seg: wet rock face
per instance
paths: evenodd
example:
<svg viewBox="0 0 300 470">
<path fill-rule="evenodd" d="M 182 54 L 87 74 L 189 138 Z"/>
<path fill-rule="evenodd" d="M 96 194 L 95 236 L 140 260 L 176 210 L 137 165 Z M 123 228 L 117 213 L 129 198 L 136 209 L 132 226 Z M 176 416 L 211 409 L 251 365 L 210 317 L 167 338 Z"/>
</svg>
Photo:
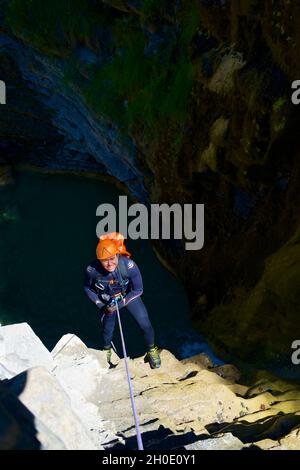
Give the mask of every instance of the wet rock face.
<svg viewBox="0 0 300 470">
<path fill-rule="evenodd" d="M 12 44 L 11 40 L 1 33 L 0 46 L 1 66 L 0 64 L 1 77 L 5 78 L 7 86 L 7 103 L 1 109 L 1 138 L 0 142 L 1 150 L 1 160 L 5 163 L 14 163 L 28 158 L 28 162 L 38 163 L 43 164 L 44 156 L 49 161 L 54 160 L 59 150 L 63 140 L 57 129 L 51 124 L 51 116 L 47 109 L 37 98 L 36 94 L 29 88 L 28 84 L 23 78 L 18 65 L 17 59 L 10 48 Z"/>
<path fill-rule="evenodd" d="M 143 176 L 138 167 L 134 145 L 129 142 L 126 147 L 120 140 L 117 127 L 104 119 L 94 117 L 76 91 L 63 81 L 66 65 L 62 60 L 53 62 L 0 30 L 0 75 L 5 78 L 7 85 L 7 104 L 3 105 L 0 120 L 1 127 L 0 136 L 1 157 L 3 164 L 28 163 L 45 169 L 81 172 L 90 172 L 112 176 L 126 185 L 133 195 L 145 202 L 146 192 L 143 182 Z M 7 167 L 2 166 L 2 174 Z"/>
<path fill-rule="evenodd" d="M 0 162 L 0 187 L 8 184 L 12 182 L 13 181 L 13 177 L 12 170 L 11 166 L 6 164 L 1 164 Z"/>
<path fill-rule="evenodd" d="M 137 2 L 105 0 L 96 4 L 106 16 L 105 23 L 94 28 L 92 11 L 86 10 L 87 32 L 64 31 L 60 39 L 45 36 L 44 31 L 30 31 L 30 25 L 18 26 L 18 22 L 10 21 L 15 27 L 10 30 L 4 22 L 4 7 L 0 13 L 0 73 L 7 82 L 7 104 L 0 116 L 0 146 L 2 163 L 26 161 L 48 169 L 95 172 L 115 176 L 141 201 L 160 203 L 205 203 L 205 242 L 201 252 L 185 252 L 180 243 L 157 244 L 169 265 L 178 271 L 190 296 L 193 322 L 218 348 L 250 361 L 271 361 L 275 358 L 288 363 L 290 345 L 294 338 L 293 319 L 299 317 L 297 277 L 297 268 L 281 262 L 281 247 L 298 232 L 300 206 L 298 133 L 300 122 L 299 109 L 291 103 L 291 82 L 297 78 L 299 68 L 297 50 L 300 12 L 298 2 L 241 2 L 213 1 L 191 2 L 161 2 L 158 6 Z M 125 123 L 127 142 L 121 139 L 116 117 L 127 108 L 132 120 Z M 106 111 L 112 112 L 110 118 L 100 112 L 97 103 L 107 93 Z M 118 66 L 108 78 L 101 67 L 115 60 Z M 268 266 L 270 256 L 277 257 L 276 276 L 272 278 Z M 289 285 L 277 287 L 279 278 L 292 280 Z M 116 85 L 110 95 L 103 85 L 108 82 Z M 121 36 L 121 45 L 113 42 L 114 34 Z M 120 66 L 124 73 L 124 83 L 118 79 Z M 104 73 L 104 81 L 99 84 L 99 70 Z M 122 36 L 122 22 L 126 23 L 126 35 Z M 133 53 L 125 55 L 128 43 Z M 263 291 L 266 276 L 268 289 Z M 7 166 L 2 171 L 5 180 Z"/>
<path fill-rule="evenodd" d="M 299 68 L 296 55 L 287 44 L 297 38 L 291 18 L 298 24 L 300 16 L 296 4 L 288 6 L 288 18 L 282 2 L 273 14 L 270 1 L 262 4 L 254 11 L 254 1 L 229 7 L 230 2 L 201 2 L 202 27 L 209 30 L 216 43 L 205 42 L 200 32 L 194 42 L 194 60 L 198 71 L 191 94 L 188 123 L 182 145 L 178 151 L 171 149 L 172 131 L 165 133 L 161 139 L 152 143 L 149 155 L 155 177 L 152 194 L 168 201 L 174 200 L 174 193 L 181 201 L 205 202 L 205 247 L 198 253 L 185 253 L 175 264 L 172 250 L 167 259 L 180 273 L 189 293 L 193 308 L 192 317 L 196 326 L 210 338 L 212 344 L 221 351 L 257 363 L 290 365 L 291 345 L 295 335 L 295 316 L 299 316 L 298 302 L 293 301 L 299 294 L 297 283 L 298 261 L 292 266 L 285 262 L 281 251 L 290 238 L 297 237 L 299 222 L 299 149 L 295 137 L 299 122 L 299 109 L 291 104 L 291 85 Z M 273 278 L 270 267 L 271 257 L 276 267 Z M 297 249 L 295 245 L 293 255 L 298 260 Z M 143 140 L 138 138 L 139 145 L 143 148 Z M 283 287 L 284 279 L 291 281 Z M 231 40 L 234 46 L 225 47 Z M 205 296 L 206 302 L 197 302 Z"/>
</svg>

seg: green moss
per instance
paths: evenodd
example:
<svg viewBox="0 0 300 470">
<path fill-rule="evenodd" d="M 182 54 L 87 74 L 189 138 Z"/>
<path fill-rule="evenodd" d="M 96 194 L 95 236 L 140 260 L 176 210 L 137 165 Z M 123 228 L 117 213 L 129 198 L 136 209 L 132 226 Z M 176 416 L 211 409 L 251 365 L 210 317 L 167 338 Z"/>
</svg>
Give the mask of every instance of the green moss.
<svg viewBox="0 0 300 470">
<path fill-rule="evenodd" d="M 275 133 L 279 133 L 280 132 L 285 128 L 286 122 L 286 118 L 282 118 L 280 122 L 275 124 L 274 127 L 274 129 Z"/>
<path fill-rule="evenodd" d="M 280 110 L 285 103 L 286 101 L 285 97 L 280 97 L 274 102 L 273 106 L 273 110 L 276 111 Z"/>
<path fill-rule="evenodd" d="M 294 236 L 265 262 L 265 269 L 260 280 L 250 293 L 238 288 L 236 299 L 228 304 L 215 307 L 210 314 L 208 319 L 201 324 L 201 329 L 220 345 L 236 354 L 242 358 L 271 361 L 282 359 L 289 361 L 292 352 L 291 347 L 293 340 L 297 339 L 300 314 L 300 226 Z"/>
<path fill-rule="evenodd" d="M 176 44 L 164 44 L 157 52 L 150 57 L 145 55 L 144 50 L 148 40 L 135 17 L 125 17 L 114 22 L 113 28 L 114 42 L 116 51 L 112 61 L 96 71 L 91 81 L 84 91 L 87 102 L 98 112 L 104 114 L 130 129 L 137 122 L 142 122 L 146 131 L 149 135 L 155 133 L 156 128 L 168 125 L 168 120 L 172 120 L 178 123 L 184 123 L 188 116 L 188 103 L 194 78 L 194 69 L 191 61 L 190 42 L 197 29 L 200 20 L 195 9 L 196 2 L 191 2 L 189 10 L 183 9 L 181 21 L 181 33 Z M 150 1 L 145 11 L 149 13 Z M 182 139 L 177 135 L 177 143 Z"/>
<path fill-rule="evenodd" d="M 277 99 L 276 100 L 273 104 L 272 109 L 272 115 L 271 120 L 273 133 L 276 134 L 280 133 L 286 126 L 287 120 L 288 105 L 288 101 L 286 97 L 282 96 Z"/>
<path fill-rule="evenodd" d="M 54 0 L 49 3 L 39 0 L 12 0 L 9 5 L 6 19 L 7 23 L 11 28 L 14 34 L 28 41 L 41 50 L 46 53 L 53 54 L 59 54 L 66 50 L 67 47 L 73 46 L 78 42 L 87 40 L 92 35 L 95 28 L 104 21 L 101 13 L 101 9 L 96 7 L 92 2 L 77 0 Z"/>
<path fill-rule="evenodd" d="M 163 12 L 165 12 L 168 5 L 168 1 L 166 0 L 159 0 L 161 1 L 153 0 L 143 0 L 141 3 L 139 10 L 144 16 L 150 19 L 155 20 L 160 19 Z"/>
<path fill-rule="evenodd" d="M 65 82 L 74 81 L 78 86 L 78 77 L 73 51 L 79 43 L 93 44 L 93 36 L 97 27 L 102 24 L 110 27 L 113 39 L 111 46 L 112 56 L 109 61 L 101 66 L 90 66 L 88 71 L 90 79 L 81 86 L 81 91 L 88 104 L 95 112 L 105 115 L 117 123 L 125 131 L 130 131 L 135 124 L 142 124 L 148 136 L 156 134 L 157 130 L 167 126 L 172 122 L 177 130 L 176 139 L 177 145 L 182 139 L 179 130 L 183 133 L 188 115 L 188 106 L 194 78 L 194 69 L 191 58 L 190 44 L 200 24 L 197 0 L 183 1 L 181 8 L 176 11 L 170 7 L 167 1 L 158 2 L 151 0 L 144 0 L 139 8 L 143 15 L 132 14 L 119 10 L 117 15 L 109 14 L 100 2 L 96 3 L 85 0 L 54 0 L 50 4 L 39 0 L 12 0 L 9 7 L 7 21 L 14 34 L 29 42 L 45 53 L 66 56 L 71 63 L 65 67 Z M 173 16 L 171 22 L 177 25 L 177 37 L 163 40 L 159 48 L 149 56 L 144 52 L 150 37 L 146 30 L 145 25 L 149 19 L 156 17 L 158 30 L 167 15 Z"/>
</svg>

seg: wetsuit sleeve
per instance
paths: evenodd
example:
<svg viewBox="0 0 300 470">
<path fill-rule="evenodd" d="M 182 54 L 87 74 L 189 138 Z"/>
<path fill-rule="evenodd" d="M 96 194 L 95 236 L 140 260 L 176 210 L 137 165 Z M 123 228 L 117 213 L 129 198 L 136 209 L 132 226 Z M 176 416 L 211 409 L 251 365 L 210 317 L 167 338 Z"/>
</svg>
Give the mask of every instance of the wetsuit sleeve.
<svg viewBox="0 0 300 470">
<path fill-rule="evenodd" d="M 93 285 L 92 268 L 88 267 L 85 271 L 84 282 L 84 290 L 89 298 L 93 303 L 95 303 L 98 308 L 102 308 L 105 304 L 99 300 L 97 293 L 93 289 L 92 287 Z"/>
<path fill-rule="evenodd" d="M 143 283 L 141 274 L 139 269 L 137 265 L 131 260 L 130 260 L 127 267 L 128 273 L 129 278 L 131 282 L 131 289 L 129 293 L 124 297 L 123 302 L 124 306 L 128 305 L 129 302 L 142 295 L 143 291 Z"/>
</svg>

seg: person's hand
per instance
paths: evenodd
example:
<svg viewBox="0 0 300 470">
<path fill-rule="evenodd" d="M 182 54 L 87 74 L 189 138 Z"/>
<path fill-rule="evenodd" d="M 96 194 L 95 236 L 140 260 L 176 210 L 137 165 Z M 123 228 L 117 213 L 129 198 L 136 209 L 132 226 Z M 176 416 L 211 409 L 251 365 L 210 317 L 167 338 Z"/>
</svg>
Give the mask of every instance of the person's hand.
<svg viewBox="0 0 300 470">
<path fill-rule="evenodd" d="M 116 310 L 116 306 L 114 305 L 110 305 L 112 306 L 107 306 L 104 311 L 107 314 L 111 314 Z"/>
</svg>

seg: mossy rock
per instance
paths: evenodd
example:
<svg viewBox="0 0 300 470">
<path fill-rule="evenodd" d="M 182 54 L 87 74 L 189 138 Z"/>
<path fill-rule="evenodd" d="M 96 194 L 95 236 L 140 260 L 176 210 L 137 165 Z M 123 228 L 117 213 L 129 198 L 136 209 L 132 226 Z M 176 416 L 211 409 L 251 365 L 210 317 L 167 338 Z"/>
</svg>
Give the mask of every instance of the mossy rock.
<svg viewBox="0 0 300 470">
<path fill-rule="evenodd" d="M 281 362 L 290 363 L 292 351 L 291 344 L 299 335 L 300 299 L 300 228 L 298 228 L 293 237 L 275 253 L 266 259 L 265 268 L 260 280 L 250 292 L 239 288 L 237 298 L 230 303 L 217 306 L 211 311 L 209 316 L 201 322 L 201 331 L 208 335 L 213 342 L 241 358 L 253 361 L 264 361 L 275 364 Z"/>
<path fill-rule="evenodd" d="M 15 208 L 7 208 L 7 209 L 0 212 L 0 223 L 11 222 L 16 223 L 19 219 L 19 214 L 17 209 Z"/>
</svg>

